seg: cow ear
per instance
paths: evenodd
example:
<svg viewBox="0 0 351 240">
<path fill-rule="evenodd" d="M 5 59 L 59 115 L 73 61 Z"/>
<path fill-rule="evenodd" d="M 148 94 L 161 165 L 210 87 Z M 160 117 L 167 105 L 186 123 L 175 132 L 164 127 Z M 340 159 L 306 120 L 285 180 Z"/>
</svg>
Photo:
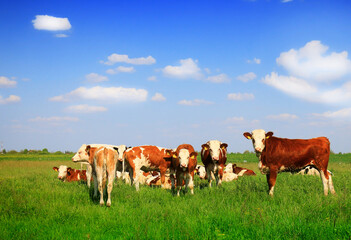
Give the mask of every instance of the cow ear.
<svg viewBox="0 0 351 240">
<path fill-rule="evenodd" d="M 190 154 L 190 158 L 192 159 L 196 159 L 197 155 L 197 152 L 194 152 Z"/>
<path fill-rule="evenodd" d="M 88 155 L 89 156 L 90 156 L 90 152 L 91 146 L 89 145 L 87 145 L 85 150 Z"/>
<path fill-rule="evenodd" d="M 202 149 L 206 150 L 210 149 L 209 148 L 208 144 L 203 144 L 202 147 Z"/>
<path fill-rule="evenodd" d="M 267 132 L 266 135 L 266 139 L 267 139 L 273 135 L 273 132 L 269 131 L 271 132 Z"/>
<path fill-rule="evenodd" d="M 57 172 L 58 172 L 58 168 L 57 167 L 53 167 L 53 170 Z"/>
<path fill-rule="evenodd" d="M 251 133 L 247 132 L 243 133 L 243 135 L 248 139 L 252 139 L 252 137 Z"/>
<path fill-rule="evenodd" d="M 220 147 L 223 149 L 226 149 L 228 146 L 228 144 L 224 143 L 222 143 Z"/>
<path fill-rule="evenodd" d="M 177 154 L 175 153 L 177 152 L 173 152 L 172 157 L 173 158 L 178 158 Z"/>
<path fill-rule="evenodd" d="M 114 150 L 117 151 L 118 154 L 118 147 L 113 147 Z"/>
</svg>

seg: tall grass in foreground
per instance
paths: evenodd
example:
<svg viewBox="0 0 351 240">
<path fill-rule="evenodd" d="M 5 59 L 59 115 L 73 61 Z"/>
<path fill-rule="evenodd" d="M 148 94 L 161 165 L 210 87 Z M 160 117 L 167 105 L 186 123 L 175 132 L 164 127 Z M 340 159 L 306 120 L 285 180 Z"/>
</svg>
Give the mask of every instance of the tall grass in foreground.
<svg viewBox="0 0 351 240">
<path fill-rule="evenodd" d="M 310 176 L 292 175 L 285 173 L 278 175 L 274 198 L 268 196 L 266 178 L 257 171 L 257 162 L 240 163 L 240 165 L 254 170 L 259 175 L 251 177 L 243 177 L 234 182 L 224 183 L 222 187 L 208 188 L 206 182 L 196 178 L 195 195 L 184 194 L 180 197 L 173 196 L 170 191 L 143 186 L 138 193 L 134 188 L 119 181 L 115 183 L 112 193 L 112 208 L 102 207 L 90 198 L 90 193 L 85 184 L 60 182 L 57 178 L 57 173 L 52 170 L 53 166 L 63 164 L 78 167 L 69 160 L 54 161 L 0 161 L 0 239 L 257 239 L 328 239 L 351 239 L 351 189 L 350 176 L 351 166 L 350 161 L 331 162 L 329 167 L 334 173 L 333 181 L 338 195 L 324 197 L 320 177 Z"/>
</svg>

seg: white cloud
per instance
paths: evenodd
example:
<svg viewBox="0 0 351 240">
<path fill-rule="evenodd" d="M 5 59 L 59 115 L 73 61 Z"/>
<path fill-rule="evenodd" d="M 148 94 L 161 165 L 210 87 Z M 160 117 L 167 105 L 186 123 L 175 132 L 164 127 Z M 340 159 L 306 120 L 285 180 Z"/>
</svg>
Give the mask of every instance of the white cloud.
<svg viewBox="0 0 351 240">
<path fill-rule="evenodd" d="M 96 73 L 89 73 L 91 74 L 87 74 L 85 77 L 88 82 L 92 82 L 95 83 L 99 82 L 108 81 L 108 78 L 105 76 L 100 75 Z"/>
<path fill-rule="evenodd" d="M 298 119 L 298 116 L 294 115 L 295 114 L 284 113 L 283 114 L 273 115 L 269 115 L 266 117 L 267 119 L 276 120 L 282 121 L 293 120 Z"/>
<path fill-rule="evenodd" d="M 7 98 L 4 99 L 0 94 L 0 104 L 6 104 L 20 102 L 21 100 L 21 98 L 20 97 L 15 95 L 11 95 Z"/>
<path fill-rule="evenodd" d="M 331 112 L 333 111 L 328 111 L 321 114 L 316 113 L 312 114 L 313 116 L 318 117 L 327 118 L 336 119 L 351 118 L 351 108 L 345 108 L 337 111 Z"/>
<path fill-rule="evenodd" d="M 90 113 L 103 112 L 107 111 L 107 108 L 100 106 L 90 106 L 85 104 L 83 105 L 76 105 L 67 107 L 66 110 L 70 112 L 79 113 Z"/>
<path fill-rule="evenodd" d="M 153 101 L 166 101 L 166 99 L 161 93 L 157 93 L 150 99 Z"/>
<path fill-rule="evenodd" d="M 283 52 L 276 60 L 277 64 L 283 66 L 291 75 L 312 81 L 323 82 L 337 80 L 347 74 L 351 73 L 351 62 L 348 58 L 348 52 L 344 51 L 339 53 L 333 52 L 328 55 L 326 53 L 329 47 L 324 45 L 319 41 L 310 41 L 303 47 L 297 50 L 292 49 L 287 52 Z"/>
<path fill-rule="evenodd" d="M 60 38 L 65 38 L 69 36 L 66 34 L 56 34 L 55 37 Z"/>
<path fill-rule="evenodd" d="M 64 121 L 75 122 L 79 121 L 79 119 L 75 117 L 60 117 L 56 116 L 50 117 L 39 117 L 39 116 L 33 119 L 29 119 L 30 122 L 62 122 Z"/>
<path fill-rule="evenodd" d="M 40 30 L 56 31 L 65 30 L 69 30 L 71 27 L 71 25 L 68 19 L 69 18 L 61 18 L 45 15 L 36 15 L 36 19 L 32 20 L 33 25 L 35 29 Z"/>
<path fill-rule="evenodd" d="M 4 76 L 0 76 L 0 88 L 6 88 L 15 87 L 17 83 L 16 81 L 13 81 Z"/>
<path fill-rule="evenodd" d="M 252 60 L 247 60 L 247 63 L 251 63 L 260 64 L 261 63 L 261 59 L 255 58 Z"/>
<path fill-rule="evenodd" d="M 227 95 L 227 99 L 230 100 L 242 101 L 245 100 L 253 100 L 255 98 L 253 94 L 251 93 L 231 93 Z"/>
<path fill-rule="evenodd" d="M 146 79 L 149 81 L 157 81 L 157 77 L 155 76 L 151 76 Z"/>
<path fill-rule="evenodd" d="M 252 80 L 256 78 L 256 74 L 252 72 L 247 73 L 242 75 L 237 76 L 237 78 L 236 79 L 241 81 L 243 82 L 247 82 Z"/>
<path fill-rule="evenodd" d="M 173 66 L 169 65 L 165 67 L 162 71 L 165 76 L 173 78 L 186 79 L 192 78 L 195 79 L 200 79 L 202 76 L 201 69 L 198 67 L 197 62 L 199 61 L 189 58 L 188 59 L 184 59 L 180 60 L 180 65 L 178 66 Z"/>
<path fill-rule="evenodd" d="M 218 74 L 220 75 L 213 76 L 209 76 L 206 80 L 214 83 L 221 83 L 230 82 L 230 78 L 225 74 Z"/>
<path fill-rule="evenodd" d="M 135 68 L 134 67 L 130 67 L 120 66 L 114 69 L 108 69 L 106 72 L 106 73 L 111 74 L 116 74 L 121 72 L 124 73 L 130 73 L 135 72 Z"/>
<path fill-rule="evenodd" d="M 107 65 L 113 65 L 113 64 L 122 62 L 130 64 L 139 65 L 148 65 L 156 63 L 156 61 L 152 56 L 136 58 L 129 58 L 129 56 L 127 55 L 123 55 L 114 53 L 109 56 L 108 57 L 108 61 L 103 63 Z"/>
<path fill-rule="evenodd" d="M 200 99 L 197 99 L 193 100 L 182 100 L 178 102 L 179 105 L 194 106 L 205 105 L 209 105 L 214 104 L 213 102 Z"/>
<path fill-rule="evenodd" d="M 283 0 L 280 2 L 284 3 L 291 2 L 294 0 Z"/>
<path fill-rule="evenodd" d="M 60 101 L 60 102 L 73 100 L 74 99 L 83 99 L 90 100 L 105 101 L 109 103 L 115 103 L 128 101 L 131 102 L 142 102 L 146 101 L 148 93 L 145 89 L 126 88 L 120 87 L 105 87 L 95 86 L 97 87 L 88 88 L 84 87 L 80 87 L 64 95 L 56 96 L 48 100 L 53 101 Z"/>
</svg>

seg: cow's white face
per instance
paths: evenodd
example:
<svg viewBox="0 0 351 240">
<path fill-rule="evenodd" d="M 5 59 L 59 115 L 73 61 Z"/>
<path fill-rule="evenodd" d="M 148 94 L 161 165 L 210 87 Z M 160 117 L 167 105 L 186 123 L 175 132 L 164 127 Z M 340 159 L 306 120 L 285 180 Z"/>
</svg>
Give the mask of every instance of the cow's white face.
<svg viewBox="0 0 351 240">
<path fill-rule="evenodd" d="M 190 154 L 188 150 L 186 149 L 181 149 L 179 152 L 179 156 L 178 156 L 180 167 L 185 168 L 187 168 L 189 163 Z"/>
<path fill-rule="evenodd" d="M 219 160 L 220 150 L 221 142 L 217 140 L 212 140 L 208 142 L 209 147 L 210 155 L 212 159 L 212 160 L 217 161 Z"/>
<path fill-rule="evenodd" d="M 72 157 L 72 161 L 75 162 L 87 162 L 89 161 L 89 157 L 87 152 L 86 151 L 86 146 L 88 145 L 84 144 L 79 148 L 79 149 L 76 154 Z"/>
<path fill-rule="evenodd" d="M 67 166 L 63 165 L 60 165 L 58 169 L 58 178 L 61 180 L 65 180 L 67 176 Z"/>
<path fill-rule="evenodd" d="M 126 145 L 119 145 L 118 148 L 118 152 L 117 150 L 118 154 L 118 160 L 121 161 L 123 160 L 123 155 L 127 148 Z"/>
<path fill-rule="evenodd" d="M 274 132 L 270 132 L 266 133 L 263 129 L 255 129 L 257 130 L 253 130 L 251 134 L 247 132 L 243 134 L 247 139 L 251 139 L 253 144 L 254 149 L 259 155 L 263 151 L 265 147 L 265 143 L 266 139 L 272 136 Z"/>
<path fill-rule="evenodd" d="M 204 179 L 206 176 L 206 170 L 204 166 L 198 165 L 196 168 L 199 175 L 200 179 Z"/>
</svg>

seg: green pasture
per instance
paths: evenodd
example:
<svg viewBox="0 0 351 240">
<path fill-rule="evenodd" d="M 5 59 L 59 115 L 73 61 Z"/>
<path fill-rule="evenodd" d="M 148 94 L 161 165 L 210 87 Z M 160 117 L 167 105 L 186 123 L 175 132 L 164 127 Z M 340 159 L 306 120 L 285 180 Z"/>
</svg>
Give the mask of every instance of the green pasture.
<svg viewBox="0 0 351 240">
<path fill-rule="evenodd" d="M 110 208 L 102 207 L 90 197 L 92 192 L 84 183 L 76 182 L 72 183 L 60 182 L 51 167 L 63 164 L 80 169 L 80 164 L 71 163 L 72 155 L 56 154 L 41 155 L 37 154 L 6 154 L 0 156 L 0 239 L 351 239 L 351 154 L 331 154 L 329 168 L 334 173 L 333 180 L 337 195 L 323 196 L 321 178 L 314 176 L 291 175 L 287 173 L 278 174 L 274 198 L 268 196 L 266 178 L 259 173 L 255 154 L 230 154 L 227 160 L 256 171 L 257 176 L 239 178 L 236 182 L 223 183 L 222 187 L 209 188 L 206 181 L 195 178 L 195 194 L 186 193 L 178 197 L 172 195 L 171 191 L 142 186 L 140 192 L 136 192 L 134 187 L 129 186 L 120 181 L 116 181 L 112 193 L 112 204 Z"/>
</svg>

